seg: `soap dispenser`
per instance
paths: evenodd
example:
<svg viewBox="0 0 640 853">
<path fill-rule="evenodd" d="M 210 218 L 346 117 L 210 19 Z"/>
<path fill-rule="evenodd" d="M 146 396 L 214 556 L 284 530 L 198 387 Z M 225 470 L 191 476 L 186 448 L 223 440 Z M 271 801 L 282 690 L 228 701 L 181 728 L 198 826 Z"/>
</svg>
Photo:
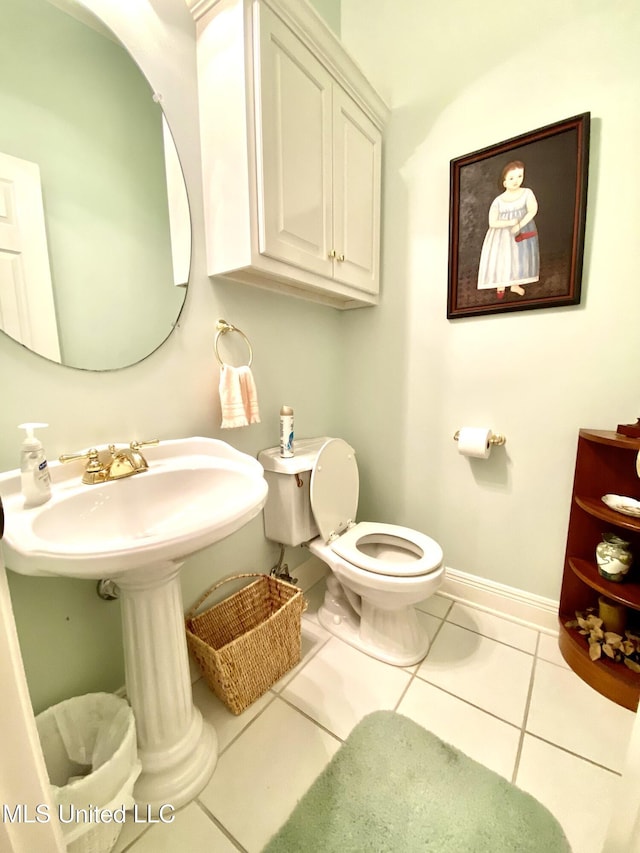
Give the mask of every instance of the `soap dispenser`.
<svg viewBox="0 0 640 853">
<path fill-rule="evenodd" d="M 26 430 L 26 435 L 21 448 L 21 482 L 25 508 L 34 507 L 46 502 L 51 496 L 51 480 L 47 462 L 42 444 L 34 434 L 34 430 L 38 428 L 45 428 L 49 424 L 39 423 L 23 423 L 17 428 Z"/>
</svg>

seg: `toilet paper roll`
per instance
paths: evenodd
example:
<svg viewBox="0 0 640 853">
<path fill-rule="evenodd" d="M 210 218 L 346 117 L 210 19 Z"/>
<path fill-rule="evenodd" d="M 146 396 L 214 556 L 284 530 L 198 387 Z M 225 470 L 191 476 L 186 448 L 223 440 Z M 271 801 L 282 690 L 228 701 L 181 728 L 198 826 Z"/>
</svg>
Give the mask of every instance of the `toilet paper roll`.
<svg viewBox="0 0 640 853">
<path fill-rule="evenodd" d="M 489 456 L 491 448 L 490 439 L 492 433 L 491 429 L 480 427 L 464 427 L 459 430 L 458 445 L 458 452 L 462 455 L 469 457 L 487 459 Z"/>
</svg>

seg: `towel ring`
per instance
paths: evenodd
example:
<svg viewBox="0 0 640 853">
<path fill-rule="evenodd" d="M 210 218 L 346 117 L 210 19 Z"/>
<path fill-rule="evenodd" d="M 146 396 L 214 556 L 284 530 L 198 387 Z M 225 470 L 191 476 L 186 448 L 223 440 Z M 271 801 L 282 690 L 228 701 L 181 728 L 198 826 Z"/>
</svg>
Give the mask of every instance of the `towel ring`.
<svg viewBox="0 0 640 853">
<path fill-rule="evenodd" d="M 217 330 L 214 342 L 214 350 L 217 360 L 222 367 L 225 364 L 220 355 L 218 349 L 220 337 L 228 332 L 236 332 L 244 339 L 249 351 L 248 367 L 251 367 L 253 359 L 253 351 L 250 342 L 245 333 L 235 326 L 226 322 L 225 320 L 219 319 L 216 325 Z"/>
</svg>

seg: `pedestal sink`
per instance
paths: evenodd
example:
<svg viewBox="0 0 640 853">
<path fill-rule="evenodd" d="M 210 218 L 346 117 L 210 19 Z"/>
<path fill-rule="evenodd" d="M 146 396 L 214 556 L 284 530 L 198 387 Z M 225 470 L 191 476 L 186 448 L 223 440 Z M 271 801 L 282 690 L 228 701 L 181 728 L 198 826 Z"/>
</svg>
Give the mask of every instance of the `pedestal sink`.
<svg viewBox="0 0 640 853">
<path fill-rule="evenodd" d="M 178 808 L 193 799 L 209 780 L 217 759 L 216 734 L 193 705 L 179 573 L 185 558 L 241 528 L 262 510 L 268 491 L 261 464 L 219 440 L 196 437 L 165 441 L 144 451 L 150 469 L 125 479 L 94 485 L 81 483 L 82 464 L 50 463 L 53 491 L 50 501 L 36 508 L 24 509 L 19 470 L 0 475 L 0 491 L 5 511 L 5 537 L 2 544 L 7 567 L 21 574 L 36 576 L 57 576 L 90 579 L 113 578 L 121 590 L 122 615 L 127 695 L 135 714 L 142 771 L 134 792 L 136 802 L 156 812 L 165 803 Z"/>
</svg>

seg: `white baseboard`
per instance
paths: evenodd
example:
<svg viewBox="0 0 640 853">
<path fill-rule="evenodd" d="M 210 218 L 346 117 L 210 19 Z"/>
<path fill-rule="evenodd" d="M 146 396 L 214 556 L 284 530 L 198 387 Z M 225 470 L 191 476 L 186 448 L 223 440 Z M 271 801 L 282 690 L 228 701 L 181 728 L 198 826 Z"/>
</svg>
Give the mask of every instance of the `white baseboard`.
<svg viewBox="0 0 640 853">
<path fill-rule="evenodd" d="M 540 596 L 451 568 L 447 567 L 445 578 L 438 594 L 461 603 L 465 603 L 552 635 L 558 635 L 558 601 Z"/>
</svg>

